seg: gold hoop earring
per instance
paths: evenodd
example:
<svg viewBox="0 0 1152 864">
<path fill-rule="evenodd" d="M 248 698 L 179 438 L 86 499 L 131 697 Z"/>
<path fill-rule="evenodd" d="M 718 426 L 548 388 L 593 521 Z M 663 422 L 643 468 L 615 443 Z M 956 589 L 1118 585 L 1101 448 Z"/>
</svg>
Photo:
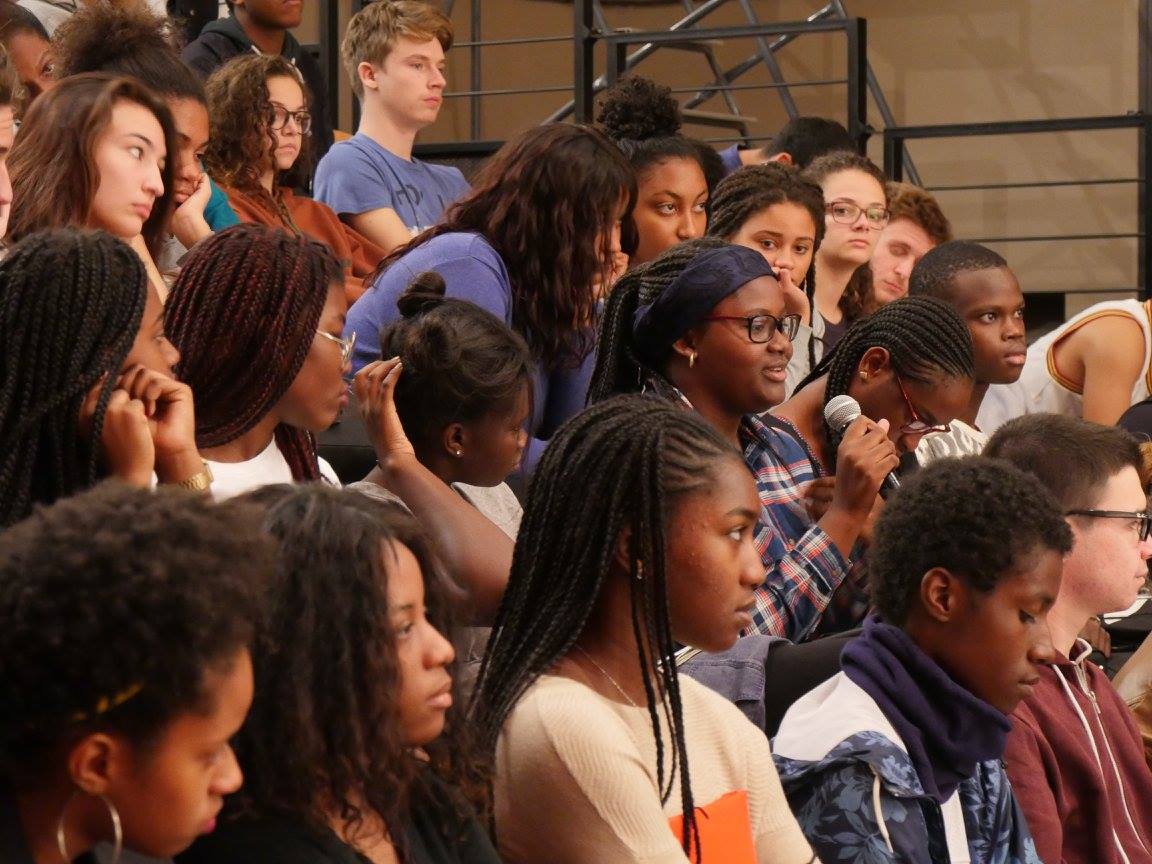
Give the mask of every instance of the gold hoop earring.
<svg viewBox="0 0 1152 864">
<path fill-rule="evenodd" d="M 688 359 L 690 368 L 694 367 L 698 354 L 694 350 L 689 353 Z"/>
<path fill-rule="evenodd" d="M 106 807 L 113 829 L 113 851 L 112 864 L 119 864 L 123 848 L 123 836 L 120 816 L 115 806 L 107 796 L 96 792 L 92 797 L 99 798 Z M 56 832 L 57 847 L 64 861 L 69 862 L 73 860 L 67 851 L 64 824 L 67 808 L 82 790 L 75 789 L 65 803 L 57 823 Z"/>
</svg>

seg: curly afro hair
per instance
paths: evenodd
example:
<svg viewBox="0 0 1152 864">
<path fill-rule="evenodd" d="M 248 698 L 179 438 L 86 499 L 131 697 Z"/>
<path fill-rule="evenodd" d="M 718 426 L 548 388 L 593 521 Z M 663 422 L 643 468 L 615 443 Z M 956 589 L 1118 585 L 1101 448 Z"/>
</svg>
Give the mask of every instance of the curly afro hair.
<svg viewBox="0 0 1152 864">
<path fill-rule="evenodd" d="M 924 574 L 938 566 L 967 579 L 977 591 L 991 592 L 1022 558 L 1040 548 L 1066 554 L 1072 549 L 1072 534 L 1054 497 L 1038 479 L 1006 462 L 980 457 L 938 460 L 918 473 L 891 499 L 878 521 L 868 559 L 873 601 L 882 616 L 897 626 L 906 620 Z"/>
<path fill-rule="evenodd" d="M 630 75 L 621 79 L 604 93 L 596 122 L 611 139 L 636 141 L 678 135 L 683 124 L 679 107 L 669 88 L 641 76 Z"/>
<path fill-rule="evenodd" d="M 203 496 L 163 487 L 154 492 L 109 483 L 42 509 L 0 535 L 0 706 L 0 780 L 18 788 L 56 769 L 51 763 L 69 744 L 94 731 L 116 732 L 145 747 L 180 713 L 205 709 L 204 677 L 207 671 L 222 669 L 251 640 L 257 619 L 257 591 L 271 568 L 270 546 L 260 533 L 255 514 L 237 503 L 215 504 Z"/>
</svg>

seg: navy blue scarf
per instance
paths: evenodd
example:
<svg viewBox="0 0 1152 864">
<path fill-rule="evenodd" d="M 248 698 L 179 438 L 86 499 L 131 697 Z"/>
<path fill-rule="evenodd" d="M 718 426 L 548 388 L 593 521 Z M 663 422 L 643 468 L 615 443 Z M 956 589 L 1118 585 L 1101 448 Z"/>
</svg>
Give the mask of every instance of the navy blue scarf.
<svg viewBox="0 0 1152 864">
<path fill-rule="evenodd" d="M 1011 725 L 1008 717 L 957 683 L 900 629 L 883 622 L 878 615 L 870 615 L 860 636 L 848 643 L 841 656 L 841 666 L 847 677 L 871 696 L 902 739 L 927 795 L 940 804 L 950 798 L 962 781 L 972 776 L 979 762 L 1002 757 Z"/>
</svg>

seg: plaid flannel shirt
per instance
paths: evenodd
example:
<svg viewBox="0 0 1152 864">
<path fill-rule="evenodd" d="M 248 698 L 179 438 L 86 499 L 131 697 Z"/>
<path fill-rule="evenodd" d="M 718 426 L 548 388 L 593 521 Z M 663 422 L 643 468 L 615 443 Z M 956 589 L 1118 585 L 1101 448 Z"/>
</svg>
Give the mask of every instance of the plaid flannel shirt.
<svg viewBox="0 0 1152 864">
<path fill-rule="evenodd" d="M 761 516 L 755 530 L 754 541 L 766 569 L 765 581 L 756 592 L 756 606 L 752 613 L 753 623 L 747 632 L 781 636 L 799 642 L 812 633 L 836 590 L 848 573 L 852 563 L 840 553 L 823 529 L 813 522 L 803 503 L 802 486 L 825 473 L 801 444 L 798 431 L 793 434 L 770 425 L 754 415 L 747 415 L 741 424 L 740 435 L 745 461 L 754 475 L 761 504 Z M 788 422 L 774 417 L 771 423 L 791 429 Z"/>
</svg>

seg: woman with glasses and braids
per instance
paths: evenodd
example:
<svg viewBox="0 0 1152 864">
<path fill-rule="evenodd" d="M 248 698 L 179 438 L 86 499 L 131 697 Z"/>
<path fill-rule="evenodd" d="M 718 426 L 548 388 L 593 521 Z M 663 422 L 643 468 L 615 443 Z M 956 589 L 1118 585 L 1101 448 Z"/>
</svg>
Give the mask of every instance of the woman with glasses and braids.
<svg viewBox="0 0 1152 864">
<path fill-rule="evenodd" d="M 146 488 L 154 479 L 195 489 L 207 488 L 209 479 L 195 442 L 192 390 L 174 378 L 173 367 L 181 358 L 165 335 L 159 296 L 146 277 L 143 264 L 130 248 L 106 233 L 61 229 L 32 234 L 12 248 L 0 265 L 0 468 L 0 528 L 27 516 L 35 505 L 75 494 L 107 476 Z"/>
<path fill-rule="evenodd" d="M 824 511 L 841 472 L 842 441 L 851 435 L 852 426 L 842 433 L 826 420 L 827 405 L 836 397 L 846 395 L 858 402 L 862 418 L 870 418 L 884 431 L 897 453 L 912 454 L 925 434 L 950 431 L 949 423 L 966 411 L 974 384 L 974 361 L 971 337 L 963 320 L 948 304 L 934 298 L 910 297 L 893 302 L 852 325 L 836 349 L 822 360 L 791 397 L 772 412 L 781 427 L 804 445 L 816 480 L 810 489 L 814 515 Z M 866 544 L 882 504 L 875 490 L 856 514 L 858 540 Z M 846 546 L 854 576 L 862 577 L 861 550 Z M 832 627 L 855 626 L 851 620 Z"/>
<path fill-rule="evenodd" d="M 766 738 L 722 697 L 677 674 L 674 654 L 678 643 L 719 651 L 732 645 L 749 620 L 754 588 L 763 578 L 752 537 L 759 505 L 753 483 L 736 450 L 704 419 L 662 399 L 628 396 L 593 405 L 559 430 L 545 452 L 529 491 L 509 585 L 480 673 L 471 716 L 484 754 L 493 760 L 495 836 L 505 862 L 721 861 L 731 864 L 811 862 L 812 855 L 782 797 Z"/>
<path fill-rule="evenodd" d="M 353 344 L 341 339 L 346 310 L 341 267 L 326 245 L 259 225 L 239 225 L 206 238 L 187 256 L 164 311 L 168 334 L 181 353 L 179 373 L 197 397 L 196 440 L 212 467 L 214 496 L 225 499 L 259 485 L 324 479 L 339 483 L 329 464 L 317 456 L 313 435 L 329 427 L 347 400 L 348 388 L 344 378 Z"/>
<path fill-rule="evenodd" d="M 717 186 L 711 202 L 712 217 L 707 234 L 759 251 L 776 273 L 784 293 L 787 312 L 801 315 L 801 323 L 793 343 L 793 354 L 807 355 L 812 350 L 812 330 L 809 321 L 815 281 L 813 262 L 825 233 L 823 192 L 818 185 L 806 179 L 797 168 L 780 163 L 747 166 L 735 171 Z M 785 394 L 790 395 L 800 378 L 798 365 L 790 361 L 785 384 Z"/>
<path fill-rule="evenodd" d="M 814 262 L 815 281 L 809 285 L 808 295 L 811 305 L 811 324 L 813 335 L 808 352 L 794 356 L 794 380 L 800 380 L 836 345 L 849 325 L 841 301 L 852 280 L 866 275 L 856 273 L 868 264 L 877 245 L 880 233 L 889 221 L 885 180 L 882 170 L 864 156 L 848 151 L 838 151 L 818 158 L 803 172 L 806 178 L 822 188 L 824 203 L 824 236 Z"/>
<path fill-rule="evenodd" d="M 295 194 L 292 188 L 305 188 L 311 176 L 312 160 L 310 137 L 312 119 L 308 109 L 309 99 L 299 73 L 290 61 L 277 54 L 251 54 L 233 59 L 211 75 L 206 84 L 211 136 L 203 159 L 211 176 L 225 189 L 231 205 L 241 220 L 271 226 L 324 242 L 344 265 L 346 298 L 349 304 L 364 292 L 364 278 L 371 274 L 384 256 L 384 251 L 348 226 L 324 203 Z"/>
<path fill-rule="evenodd" d="M 799 316 L 785 313 L 784 293 L 761 254 L 746 248 L 706 238 L 676 246 L 652 262 L 625 275 L 614 288 L 605 310 L 590 398 L 594 402 L 619 393 L 646 390 L 698 412 L 741 453 L 756 482 L 761 504 L 754 540 L 763 565 L 750 630 L 801 641 L 816 627 L 832 595 L 847 573 L 847 555 L 873 502 L 884 475 L 896 465 L 895 451 L 879 427 L 863 417 L 851 426 L 841 451 L 843 466 L 829 511 L 814 525 L 805 512 L 805 488 L 817 474 L 802 442 L 760 415 L 784 399 L 784 376 Z"/>
</svg>

